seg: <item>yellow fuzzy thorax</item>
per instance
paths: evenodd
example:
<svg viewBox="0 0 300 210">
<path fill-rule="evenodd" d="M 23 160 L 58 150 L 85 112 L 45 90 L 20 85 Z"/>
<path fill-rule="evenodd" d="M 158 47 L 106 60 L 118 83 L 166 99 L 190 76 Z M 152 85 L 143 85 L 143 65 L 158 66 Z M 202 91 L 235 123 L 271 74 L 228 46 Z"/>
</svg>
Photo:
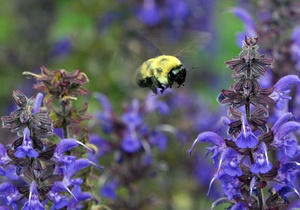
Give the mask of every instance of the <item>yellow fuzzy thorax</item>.
<svg viewBox="0 0 300 210">
<path fill-rule="evenodd" d="M 155 58 L 150 59 L 144 62 L 141 68 L 142 75 L 145 77 L 150 77 L 154 76 L 163 84 L 167 84 L 168 82 L 168 75 L 171 70 L 175 67 L 182 65 L 181 61 L 177 58 L 173 56 L 167 55 L 162 55 Z"/>
</svg>

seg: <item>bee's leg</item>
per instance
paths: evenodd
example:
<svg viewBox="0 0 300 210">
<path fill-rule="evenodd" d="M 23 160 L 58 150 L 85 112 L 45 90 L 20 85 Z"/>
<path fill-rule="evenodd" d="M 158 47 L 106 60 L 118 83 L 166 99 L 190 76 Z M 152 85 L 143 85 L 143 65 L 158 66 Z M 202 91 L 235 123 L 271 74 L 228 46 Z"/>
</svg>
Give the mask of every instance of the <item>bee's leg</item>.
<svg viewBox="0 0 300 210">
<path fill-rule="evenodd" d="M 160 82 L 159 82 L 155 76 L 153 76 L 152 79 L 152 87 L 149 88 L 151 88 L 153 92 L 157 94 L 157 89 L 156 88 L 159 88 L 163 90 L 159 91 L 162 93 L 164 89 L 164 88 Z M 155 92 L 154 90 L 155 89 Z"/>
<path fill-rule="evenodd" d="M 152 92 L 155 94 L 157 94 L 157 90 L 156 86 L 152 85 L 148 87 L 152 90 Z"/>
</svg>

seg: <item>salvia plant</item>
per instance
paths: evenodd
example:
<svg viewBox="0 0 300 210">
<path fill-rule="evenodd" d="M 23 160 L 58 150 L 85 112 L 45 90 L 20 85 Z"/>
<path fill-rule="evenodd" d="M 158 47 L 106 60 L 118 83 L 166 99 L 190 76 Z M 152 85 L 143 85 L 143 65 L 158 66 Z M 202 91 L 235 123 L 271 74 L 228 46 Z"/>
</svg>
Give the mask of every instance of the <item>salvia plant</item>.
<svg viewBox="0 0 300 210">
<path fill-rule="evenodd" d="M 82 200 L 93 199 L 89 184 L 86 180 L 87 175 L 82 172 L 80 177 L 76 176 L 77 172 L 92 165 L 102 168 L 84 157 L 84 153 L 93 150 L 86 146 L 87 142 L 84 133 L 80 128 L 79 124 L 81 121 L 91 119 L 91 115 L 87 113 L 87 104 L 77 108 L 71 103 L 80 95 L 86 94 L 90 91 L 81 86 L 88 82 L 88 78 L 83 72 L 76 70 L 70 73 L 64 70 L 58 70 L 52 71 L 43 66 L 41 69 L 41 74 L 36 74 L 29 72 L 23 72 L 24 75 L 35 78 L 37 82 L 34 86 L 35 89 L 45 93 L 45 99 L 43 93 L 38 93 L 36 97 L 27 98 L 20 90 L 13 91 L 12 98 L 17 107 L 9 116 L 4 116 L 1 118 L 3 128 L 9 129 L 11 133 L 16 133 L 16 140 L 7 145 L 0 144 L 0 175 L 4 177 L 4 181 L 0 184 L 0 197 L 5 201 L 6 205 L 16 210 L 21 208 L 25 210 L 60 209 L 80 209 L 83 207 L 87 208 L 88 204 L 81 204 Z M 54 129 L 63 129 L 63 139 L 54 134 Z M 77 146 L 85 148 L 84 150 L 74 151 Z M 41 105 L 44 100 L 44 106 Z"/>
<path fill-rule="evenodd" d="M 253 38 L 245 37 L 241 51 L 239 55 L 231 60 L 226 62 L 227 67 L 233 71 L 232 76 L 235 82 L 228 91 L 223 89 L 217 99 L 222 104 L 228 104 L 228 116 L 230 120 L 228 127 L 228 133 L 231 137 L 223 138 L 217 133 L 208 131 L 199 134 L 189 151 L 191 153 L 196 143 L 202 143 L 207 142 L 212 144 L 213 146 L 205 148 L 212 154 L 211 158 L 214 162 L 216 167 L 216 172 L 212 178 L 209 186 L 208 195 L 210 195 L 210 190 L 215 180 L 219 180 L 225 196 L 219 199 L 212 204 L 212 208 L 224 203 L 229 203 L 229 209 L 264 209 L 273 210 L 285 208 L 290 204 L 289 194 L 300 196 L 295 186 L 295 182 L 300 168 L 300 163 L 296 161 L 296 157 L 299 153 L 298 145 L 295 133 L 300 127 L 300 123 L 295 121 L 291 112 L 282 113 L 272 126 L 268 121 L 274 116 L 269 116 L 269 112 L 271 108 L 277 108 L 282 109 L 291 98 L 287 95 L 290 91 L 291 86 L 300 82 L 298 76 L 294 75 L 289 75 L 282 78 L 273 86 L 268 88 L 263 89 L 258 81 L 260 77 L 264 76 L 268 68 L 272 67 L 273 59 L 267 57 L 258 53 L 258 38 Z"/>
</svg>

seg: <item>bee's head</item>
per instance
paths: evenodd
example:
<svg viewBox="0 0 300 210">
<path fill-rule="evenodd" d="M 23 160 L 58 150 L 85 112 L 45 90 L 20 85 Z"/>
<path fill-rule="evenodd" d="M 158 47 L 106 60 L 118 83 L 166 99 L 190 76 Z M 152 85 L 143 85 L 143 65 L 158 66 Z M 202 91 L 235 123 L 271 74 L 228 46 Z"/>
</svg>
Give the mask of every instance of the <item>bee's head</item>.
<svg viewBox="0 0 300 210">
<path fill-rule="evenodd" d="M 168 76 L 169 77 L 169 81 L 172 85 L 174 81 L 175 82 L 178 84 L 178 87 L 183 86 L 185 81 L 186 76 L 186 72 L 187 72 L 185 68 L 181 65 L 182 66 L 179 66 L 171 70 Z"/>
</svg>

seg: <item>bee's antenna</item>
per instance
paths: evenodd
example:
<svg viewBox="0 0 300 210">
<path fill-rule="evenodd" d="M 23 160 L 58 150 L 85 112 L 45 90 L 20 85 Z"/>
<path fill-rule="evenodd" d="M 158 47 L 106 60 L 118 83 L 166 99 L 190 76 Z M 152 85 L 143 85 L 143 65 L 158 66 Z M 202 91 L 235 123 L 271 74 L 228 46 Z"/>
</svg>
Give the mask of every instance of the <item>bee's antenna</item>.
<svg viewBox="0 0 300 210">
<path fill-rule="evenodd" d="M 186 70 L 189 71 L 193 69 L 199 68 L 199 66 L 196 66 L 192 67 Z"/>
</svg>

